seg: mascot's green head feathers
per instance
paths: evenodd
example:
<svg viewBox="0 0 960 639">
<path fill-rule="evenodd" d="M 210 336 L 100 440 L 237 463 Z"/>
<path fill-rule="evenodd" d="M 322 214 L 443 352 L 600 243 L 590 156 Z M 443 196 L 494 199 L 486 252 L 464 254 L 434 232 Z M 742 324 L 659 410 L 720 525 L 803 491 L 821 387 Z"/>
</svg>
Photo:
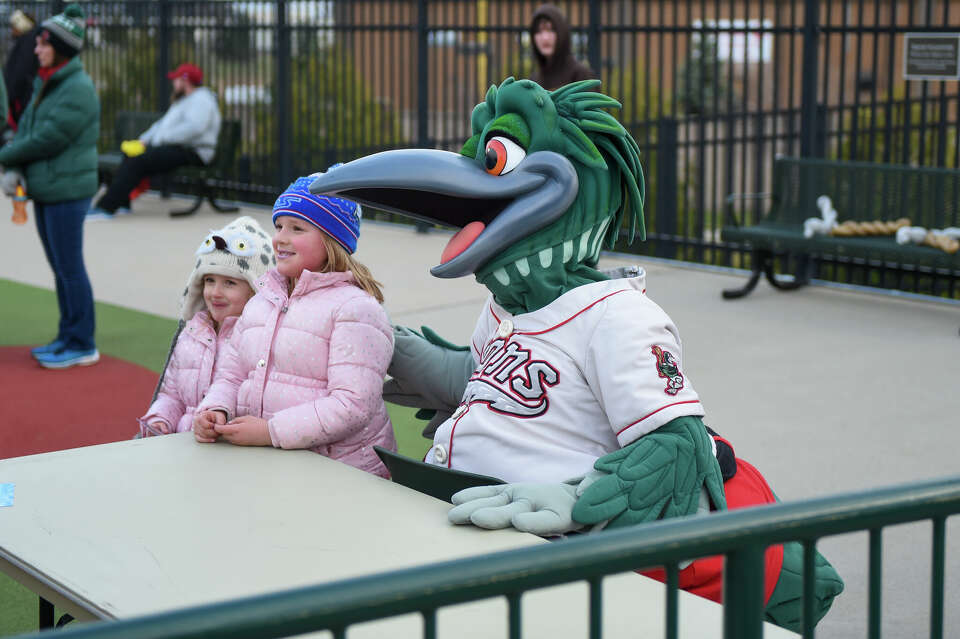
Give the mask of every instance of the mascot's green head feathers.
<svg viewBox="0 0 960 639">
<path fill-rule="evenodd" d="M 511 141 L 526 155 L 541 151 L 553 151 L 568 158 L 576 169 L 579 185 L 577 197 L 564 215 L 549 226 L 517 241 L 477 272 L 492 272 L 522 258 L 539 262 L 546 260 L 563 263 L 572 260 L 595 266 L 601 248 L 614 246 L 621 226 L 626 218 L 631 242 L 639 229 L 640 239 L 645 239 L 643 212 L 645 189 L 637 144 L 620 123 L 604 109 L 620 108 L 620 102 L 592 90 L 600 84 L 599 80 L 580 80 L 550 93 L 531 81 L 508 78 L 499 87 L 491 86 L 484 101 L 474 108 L 471 120 L 473 134 L 460 153 L 472 158 L 489 170 L 496 167 L 497 153 L 517 153 L 515 147 L 490 142 L 500 137 Z"/>
</svg>

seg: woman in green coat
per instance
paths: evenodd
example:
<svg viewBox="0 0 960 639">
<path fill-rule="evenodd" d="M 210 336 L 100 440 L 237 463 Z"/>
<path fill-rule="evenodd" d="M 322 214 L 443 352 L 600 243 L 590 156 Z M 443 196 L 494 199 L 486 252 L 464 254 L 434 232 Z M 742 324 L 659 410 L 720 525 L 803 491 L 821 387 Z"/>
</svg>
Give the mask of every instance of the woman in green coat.
<svg viewBox="0 0 960 639">
<path fill-rule="evenodd" d="M 0 150 L 0 163 L 5 171 L 1 182 L 5 192 L 12 196 L 18 183 L 24 184 L 29 198 L 33 200 L 37 228 L 49 263 L 54 273 L 60 317 L 57 335 L 51 343 L 33 349 L 32 354 L 43 367 L 56 368 L 94 364 L 100 359 L 94 340 L 94 306 L 92 290 L 83 259 L 83 221 L 91 199 L 98 187 L 96 146 L 99 133 L 100 105 L 94 86 L 77 56 L 83 45 L 85 27 L 84 14 L 76 4 L 70 4 L 63 12 L 43 22 L 37 36 L 35 51 L 39 64 L 32 100 L 21 118 L 15 138 Z"/>
</svg>

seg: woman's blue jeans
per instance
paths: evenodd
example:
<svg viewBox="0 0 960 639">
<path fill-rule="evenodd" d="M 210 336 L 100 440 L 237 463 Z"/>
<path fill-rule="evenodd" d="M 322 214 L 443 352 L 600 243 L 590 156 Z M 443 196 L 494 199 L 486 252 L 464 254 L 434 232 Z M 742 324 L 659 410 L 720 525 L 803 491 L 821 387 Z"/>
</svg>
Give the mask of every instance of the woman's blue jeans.
<svg viewBox="0 0 960 639">
<path fill-rule="evenodd" d="M 94 334 L 95 322 L 92 288 L 86 271 L 83 256 L 83 229 L 85 216 L 91 202 L 90 198 L 48 204 L 34 202 L 36 225 L 48 262 L 53 270 L 60 315 L 60 319 L 56 338 L 65 342 L 66 348 L 72 350 L 90 350 L 95 348 Z"/>
</svg>

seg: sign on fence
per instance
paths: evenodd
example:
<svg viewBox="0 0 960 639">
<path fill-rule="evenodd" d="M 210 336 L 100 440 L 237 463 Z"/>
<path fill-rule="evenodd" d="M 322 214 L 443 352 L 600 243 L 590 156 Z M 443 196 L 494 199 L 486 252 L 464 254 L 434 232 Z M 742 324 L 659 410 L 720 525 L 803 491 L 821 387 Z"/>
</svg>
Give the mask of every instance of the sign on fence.
<svg viewBox="0 0 960 639">
<path fill-rule="evenodd" d="M 905 33 L 904 38 L 904 78 L 910 80 L 955 80 L 960 79 L 960 33 L 942 34 L 918 33 Z"/>
</svg>

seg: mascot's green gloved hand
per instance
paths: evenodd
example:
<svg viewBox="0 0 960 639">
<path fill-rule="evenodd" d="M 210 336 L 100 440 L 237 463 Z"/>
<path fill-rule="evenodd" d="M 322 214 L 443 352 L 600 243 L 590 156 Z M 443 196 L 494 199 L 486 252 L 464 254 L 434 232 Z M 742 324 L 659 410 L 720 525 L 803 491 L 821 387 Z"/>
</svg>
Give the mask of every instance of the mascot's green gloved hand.
<svg viewBox="0 0 960 639">
<path fill-rule="evenodd" d="M 633 525 L 659 519 L 696 514 L 703 488 L 716 509 L 726 509 L 723 481 L 710 436 L 700 418 L 687 416 L 675 419 L 619 450 L 598 459 L 594 467 L 605 474 L 585 489 L 575 505 L 572 514 L 574 521 L 587 525 L 604 523 L 609 528 Z"/>
<path fill-rule="evenodd" d="M 436 428 L 454 412 L 462 399 L 467 382 L 475 367 L 475 363 L 468 347 L 455 345 L 445 340 L 428 327 L 421 327 L 422 333 L 402 326 L 394 326 L 395 346 L 393 356 L 387 372 L 391 377 L 383 386 L 383 399 L 394 404 L 419 408 L 417 418 L 430 420 L 423 433 L 425 437 L 432 438 Z"/>
<path fill-rule="evenodd" d="M 560 535 L 582 529 L 584 525 L 574 521 L 571 516 L 575 504 L 584 489 L 604 474 L 593 471 L 585 477 L 558 484 L 538 483 L 522 483 L 472 487 L 455 493 L 452 497 L 453 508 L 448 512 L 448 519 L 455 524 L 472 524 L 485 529 L 498 529 L 512 527 L 518 530 L 544 536 Z"/>
</svg>

